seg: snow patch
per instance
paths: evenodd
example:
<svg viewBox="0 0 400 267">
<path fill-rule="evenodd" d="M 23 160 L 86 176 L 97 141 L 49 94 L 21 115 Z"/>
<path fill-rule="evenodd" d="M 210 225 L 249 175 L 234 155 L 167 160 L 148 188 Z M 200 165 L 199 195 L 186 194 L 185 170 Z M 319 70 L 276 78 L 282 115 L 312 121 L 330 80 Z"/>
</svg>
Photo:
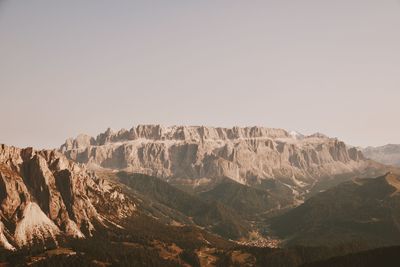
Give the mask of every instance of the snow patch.
<svg viewBox="0 0 400 267">
<path fill-rule="evenodd" d="M 17 224 L 14 236 L 16 243 L 20 246 L 31 245 L 36 238 L 43 241 L 50 239 L 55 241 L 56 236 L 61 232 L 58 228 L 45 214 L 36 203 L 29 202 L 24 209 L 22 218 Z"/>
<path fill-rule="evenodd" d="M 301 140 L 304 139 L 305 136 L 302 134 L 296 131 L 290 131 L 289 134 L 291 137 L 297 140 Z"/>
<path fill-rule="evenodd" d="M 107 222 L 117 227 L 117 228 L 124 229 L 125 229 L 124 227 L 110 220 L 103 216 L 100 216 L 102 220 Z"/>
</svg>

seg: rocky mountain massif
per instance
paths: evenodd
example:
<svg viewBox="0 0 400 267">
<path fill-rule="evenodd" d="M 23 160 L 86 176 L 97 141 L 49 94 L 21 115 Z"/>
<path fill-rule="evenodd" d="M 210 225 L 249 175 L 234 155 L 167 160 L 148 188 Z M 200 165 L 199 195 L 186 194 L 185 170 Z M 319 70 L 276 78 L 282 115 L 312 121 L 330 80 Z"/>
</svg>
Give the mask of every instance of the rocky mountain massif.
<svg viewBox="0 0 400 267">
<path fill-rule="evenodd" d="M 365 159 L 361 152 L 354 148 L 349 147 L 341 141 L 318 134 L 307 136 L 289 133 L 282 129 L 275 129 L 258 127 L 232 128 L 218 128 L 198 126 L 180 126 L 164 127 L 157 125 L 140 125 L 129 130 L 122 130 L 115 132 L 109 129 L 95 138 L 85 135 L 81 135 L 74 139 L 69 139 L 59 148 L 68 158 L 77 162 L 88 164 L 92 168 L 106 168 L 146 174 L 163 178 L 176 185 L 194 188 L 206 187 L 225 177 L 246 185 L 256 186 L 265 185 L 265 181 L 273 180 L 284 186 L 288 187 L 296 198 L 308 192 L 321 181 L 329 181 L 332 177 L 359 174 L 371 169 L 371 162 Z"/>
<path fill-rule="evenodd" d="M 0 246 L 10 250 L 18 248 L 37 246 L 53 246 L 61 239 L 70 238 L 83 238 L 92 236 L 97 224 L 106 227 L 134 213 L 135 204 L 125 197 L 120 188 L 116 187 L 104 180 L 100 179 L 93 173 L 86 170 L 85 166 L 79 165 L 70 161 L 60 152 L 48 150 L 36 151 L 31 148 L 23 149 L 0 145 Z"/>
<path fill-rule="evenodd" d="M 388 145 L 377 147 L 368 147 L 362 150 L 363 153 L 366 157 L 378 162 L 389 165 L 392 165 L 400 167 L 400 145 L 392 144 L 388 144 Z"/>
</svg>

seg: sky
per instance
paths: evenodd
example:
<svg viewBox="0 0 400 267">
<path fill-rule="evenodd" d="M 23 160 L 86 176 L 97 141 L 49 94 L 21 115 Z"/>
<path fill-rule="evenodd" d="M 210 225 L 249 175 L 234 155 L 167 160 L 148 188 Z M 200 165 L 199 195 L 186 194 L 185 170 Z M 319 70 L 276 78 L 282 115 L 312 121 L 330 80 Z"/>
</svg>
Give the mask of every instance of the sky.
<svg viewBox="0 0 400 267">
<path fill-rule="evenodd" d="M 109 127 L 114 129 L 129 128 L 138 124 L 233 126 L 261 126 L 296 130 L 305 134 L 321 132 L 356 146 L 374 146 L 400 142 L 400 0 L 301 0 L 249 0 L 156 1 L 148 0 L 139 1 L 69 0 L 62 1 L 42 0 L 29 1 L 17 0 L 0 0 L 0 143 L 23 147 L 50 148 L 59 147 L 66 138 L 85 133 L 95 136 Z"/>
</svg>

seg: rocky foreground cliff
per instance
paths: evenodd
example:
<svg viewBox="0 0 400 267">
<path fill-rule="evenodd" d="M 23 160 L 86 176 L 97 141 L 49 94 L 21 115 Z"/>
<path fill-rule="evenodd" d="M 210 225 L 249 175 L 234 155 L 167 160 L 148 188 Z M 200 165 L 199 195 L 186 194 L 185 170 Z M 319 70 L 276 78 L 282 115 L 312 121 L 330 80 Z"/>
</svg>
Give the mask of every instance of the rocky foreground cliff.
<svg viewBox="0 0 400 267">
<path fill-rule="evenodd" d="M 0 246 L 10 250 L 24 247 L 56 245 L 58 241 L 64 238 L 83 238 L 91 236 L 98 225 L 102 226 L 113 225 L 121 219 L 132 214 L 135 209 L 134 203 L 125 197 L 120 188 L 101 179 L 81 165 L 72 162 L 59 152 L 50 150 L 35 151 L 31 148 L 21 149 L 0 144 Z"/>
<path fill-rule="evenodd" d="M 367 168 L 369 164 L 360 151 L 353 147 L 349 147 L 343 142 L 335 138 L 330 138 L 321 134 L 306 136 L 290 133 L 282 129 L 276 129 L 257 127 L 246 127 L 220 128 L 197 126 L 181 126 L 163 127 L 159 125 L 140 125 L 129 130 L 124 129 L 114 132 L 109 129 L 95 138 L 87 135 L 80 135 L 74 139 L 69 139 L 59 148 L 68 158 L 81 163 L 86 163 L 95 168 L 99 167 L 137 172 L 152 175 L 170 180 L 196 185 L 209 182 L 221 177 L 227 177 L 243 184 L 255 185 L 269 179 L 275 179 L 293 188 L 298 189 L 313 185 L 319 179 L 344 174 L 359 172 Z"/>
</svg>

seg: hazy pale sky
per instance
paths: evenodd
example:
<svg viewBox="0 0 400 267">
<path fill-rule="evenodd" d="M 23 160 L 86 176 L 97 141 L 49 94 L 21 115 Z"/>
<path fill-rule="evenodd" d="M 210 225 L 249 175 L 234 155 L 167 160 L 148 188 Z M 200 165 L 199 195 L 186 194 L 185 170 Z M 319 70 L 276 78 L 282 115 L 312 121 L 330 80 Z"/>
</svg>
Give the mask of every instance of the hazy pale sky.
<svg viewBox="0 0 400 267">
<path fill-rule="evenodd" d="M 115 129 L 127 128 L 140 123 L 224 126 L 261 126 L 285 128 L 305 133 L 322 132 L 355 145 L 380 145 L 400 142 L 400 2 L 395 0 L 301 0 L 249 1 L 245 0 L 159 1 L 116 1 L 86 0 L 44 1 L 0 0 L 0 142 L 16 146 L 57 147 L 68 137 L 83 133 L 95 135 L 109 126 Z"/>
</svg>

